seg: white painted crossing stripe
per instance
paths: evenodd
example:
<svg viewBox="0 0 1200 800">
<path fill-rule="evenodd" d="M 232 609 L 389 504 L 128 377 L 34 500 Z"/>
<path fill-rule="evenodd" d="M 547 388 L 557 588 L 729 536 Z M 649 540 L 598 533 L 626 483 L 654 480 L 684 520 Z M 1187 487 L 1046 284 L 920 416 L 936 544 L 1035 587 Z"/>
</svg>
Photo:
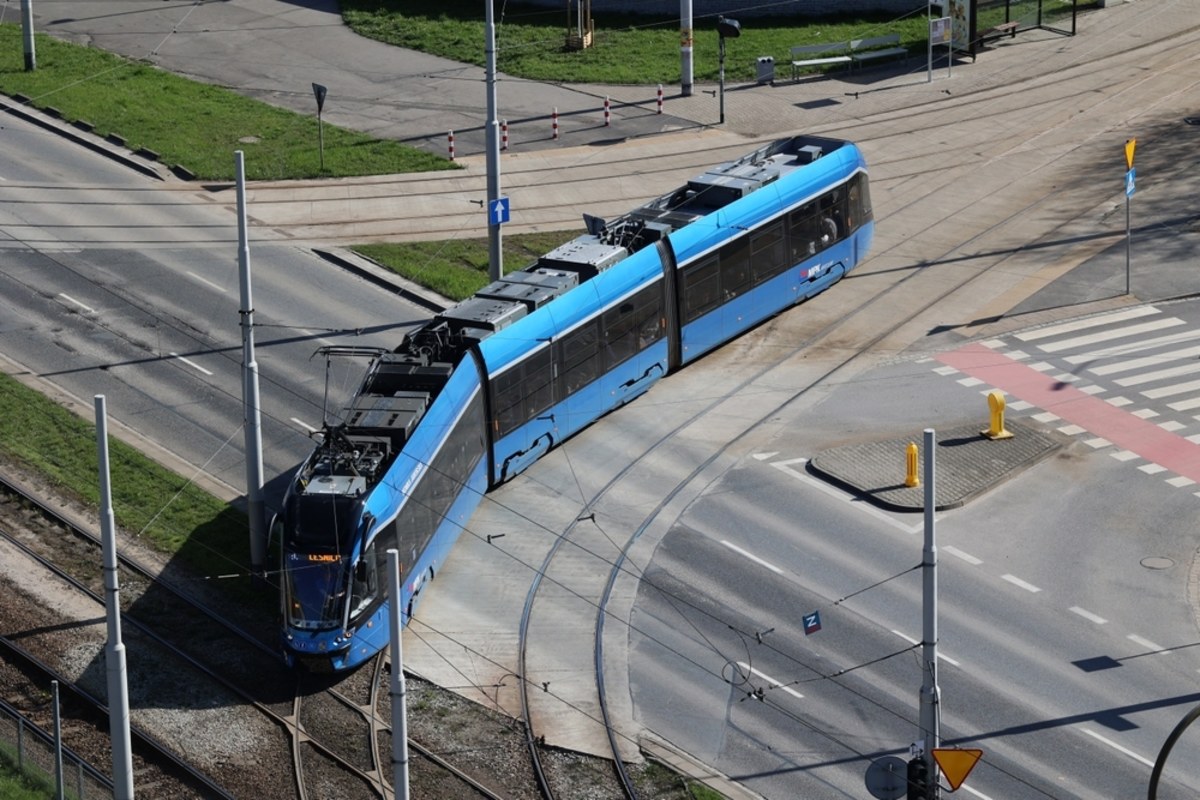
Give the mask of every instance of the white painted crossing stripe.
<svg viewBox="0 0 1200 800">
<path fill-rule="evenodd" d="M 1115 396 L 1117 397 L 1105 398 L 1105 402 L 1106 402 L 1116 407 L 1122 407 L 1131 404 L 1132 401 L 1122 396 Z"/>
<path fill-rule="evenodd" d="M 221 293 L 227 293 L 226 289 L 199 275 L 191 271 L 187 271 L 187 275 L 200 282 Z"/>
<path fill-rule="evenodd" d="M 1119 450 L 1121 451 L 1116 451 L 1110 454 L 1113 458 L 1119 461 L 1129 461 L 1139 457 L 1136 453 L 1126 450 Z"/>
<path fill-rule="evenodd" d="M 965 387 L 971 387 L 983 384 L 981 379 L 973 377 L 965 377 L 957 380 L 957 383 Z"/>
<path fill-rule="evenodd" d="M 1088 395 L 1094 395 L 1102 393 L 1107 390 L 1103 387 L 1098 385 L 1089 385 L 1087 386 L 1080 387 L 1080 391 Z"/>
<path fill-rule="evenodd" d="M 778 574 L 782 574 L 782 570 L 776 566 L 725 540 L 721 540 L 721 544 L 746 558 L 767 568 Z"/>
<path fill-rule="evenodd" d="M 1105 737 L 1086 728 L 1081 727 L 1079 730 L 1118 751 L 1140 762 L 1146 766 L 1153 768 L 1155 763 Z"/>
<path fill-rule="evenodd" d="M 1085 432 L 1087 430 L 1077 425 L 1069 425 L 1058 428 L 1059 432 L 1065 435 L 1074 436 Z"/>
<path fill-rule="evenodd" d="M 295 417 L 291 417 L 290 420 L 299 426 L 311 432 L 315 432 L 317 429 L 314 427 Z"/>
<path fill-rule="evenodd" d="M 1150 399 L 1159 399 L 1173 395 L 1191 392 L 1200 390 L 1200 380 L 1190 381 L 1142 391 L 1141 394 Z"/>
<path fill-rule="evenodd" d="M 952 546 L 944 546 L 940 549 L 972 565 L 979 565 L 983 563 L 982 560 L 959 549 Z"/>
<path fill-rule="evenodd" d="M 205 375 L 212 376 L 214 373 L 208 370 L 196 363 L 185 357 L 181 356 L 175 352 L 171 352 L 170 355 Z"/>
<path fill-rule="evenodd" d="M 1151 651 L 1157 652 L 1161 654 L 1166 654 L 1168 651 L 1160 645 L 1134 634 L 1130 634 L 1126 637 L 1131 641 Z"/>
<path fill-rule="evenodd" d="M 1200 355 L 1200 346 L 1175 350 L 1135 359 L 1131 359 L 1112 364 L 1092 368 L 1088 371 L 1097 375 L 1108 375 L 1120 372 L 1128 372 L 1158 366 L 1173 361 Z"/>
<path fill-rule="evenodd" d="M 1185 476 L 1176 476 L 1166 480 L 1167 483 L 1175 488 L 1182 488 L 1196 484 L 1194 480 Z"/>
<path fill-rule="evenodd" d="M 918 645 L 922 643 L 920 641 L 905 634 L 893 628 L 891 632 L 913 645 Z M 937 658 L 950 664 L 957 667 L 961 666 L 957 660 L 948 657 L 943 654 L 939 650 Z"/>
<path fill-rule="evenodd" d="M 934 368 L 934 372 L 939 375 L 946 376 L 957 374 L 959 371 L 957 368 L 949 366 L 943 366 Z"/>
<path fill-rule="evenodd" d="M 80 308 L 89 313 L 96 313 L 94 309 L 90 307 L 70 296 L 64 293 L 59 293 L 60 297 L 79 308 Z"/>
<path fill-rule="evenodd" d="M 1159 416 L 1159 412 L 1149 408 L 1145 409 L 1139 409 L 1132 412 L 1133 416 L 1143 419 L 1148 419 Z"/>
<path fill-rule="evenodd" d="M 1116 380 L 1115 384 L 1126 387 L 1139 385 L 1155 381 L 1169 379 L 1200 372 L 1200 363 L 1186 363 L 1180 365 L 1152 372 L 1140 374 Z"/>
<path fill-rule="evenodd" d="M 1100 326 L 1161 313 L 1158 309 L 1152 306 L 1140 306 L 1115 313 L 1068 322 L 1018 334 L 1014 337 L 1023 341 L 1033 341 Z"/>
<path fill-rule="evenodd" d="M 1040 361 L 1029 365 L 1030 368 L 1040 372 L 1047 372 L 1057 368 L 1054 365 L 1044 361 Z"/>
<path fill-rule="evenodd" d="M 1192 340 L 1200 339 L 1200 329 L 1193 329 L 1170 335 L 1141 340 L 1127 344 L 1108 347 L 1098 350 L 1065 357 L 1067 363 L 1076 364 L 1106 358 L 1115 358 L 1158 347 Z"/>
<path fill-rule="evenodd" d="M 1167 470 L 1165 467 L 1155 463 L 1148 463 L 1139 466 L 1138 469 L 1147 474 L 1158 474 Z"/>
<path fill-rule="evenodd" d="M 1102 625 L 1107 623 L 1106 619 L 1084 609 L 1076 606 L 1069 609 L 1072 612 L 1098 625 Z"/>
<path fill-rule="evenodd" d="M 779 681 L 750 666 L 743 662 L 737 662 L 739 667 L 751 674 L 756 675 L 771 684 L 773 687 L 778 688 L 798 699 L 803 699 L 803 695 L 787 686 L 784 685 Z"/>
<path fill-rule="evenodd" d="M 1159 427 L 1169 432 L 1174 432 L 1182 429 L 1188 427 L 1182 423 L 1172 420 L 1157 423 Z"/>
<path fill-rule="evenodd" d="M 1097 437 L 1085 440 L 1085 444 L 1095 449 L 1098 449 L 1104 447 L 1109 446 L 1112 442 L 1102 437 Z"/>
<path fill-rule="evenodd" d="M 1169 403 L 1167 407 L 1177 411 L 1188 411 L 1200 407 L 1200 398 L 1192 398 L 1188 400 Z"/>
<path fill-rule="evenodd" d="M 1042 590 L 1038 587 L 1033 585 L 1011 574 L 1005 574 L 1001 576 L 1003 580 L 1005 580 L 1032 593 L 1036 593 Z"/>
<path fill-rule="evenodd" d="M 1041 351 L 1051 353 L 1080 348 L 1115 339 L 1139 335 L 1154 331 L 1185 324 L 1183 320 L 1174 317 L 1170 317 L 1093 333 L 1087 335 L 1061 340 L 1038 346 Z"/>
</svg>

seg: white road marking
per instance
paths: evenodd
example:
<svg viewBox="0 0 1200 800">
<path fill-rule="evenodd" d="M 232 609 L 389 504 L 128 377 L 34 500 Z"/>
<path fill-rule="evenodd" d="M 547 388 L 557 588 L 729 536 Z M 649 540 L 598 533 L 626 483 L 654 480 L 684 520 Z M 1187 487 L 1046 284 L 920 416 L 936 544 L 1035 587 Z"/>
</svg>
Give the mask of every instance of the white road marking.
<svg viewBox="0 0 1200 800">
<path fill-rule="evenodd" d="M 1158 399 L 1176 394 L 1193 392 L 1200 389 L 1200 381 L 1188 381 L 1190 382 L 1178 383 L 1154 389 L 1142 391 L 1141 394 L 1146 397 L 1152 399 Z"/>
<path fill-rule="evenodd" d="M 1200 337 L 1200 330 L 1190 330 L 1181 333 L 1141 340 L 1128 344 L 1105 348 L 1100 350 L 1063 358 L 1067 363 L 1076 364 L 1084 363 L 1102 358 L 1113 358 L 1125 356 L 1131 353 L 1147 350 L 1162 346 L 1196 339 Z"/>
<path fill-rule="evenodd" d="M 952 546 L 943 546 L 941 550 L 969 563 L 976 566 L 982 564 L 982 560 L 959 549 Z"/>
<path fill-rule="evenodd" d="M 913 645 L 918 645 L 922 643 L 918 640 L 913 638 L 897 630 L 892 629 L 891 632 Z M 961 666 L 958 661 L 945 655 L 939 650 L 937 655 L 938 659 L 957 667 Z"/>
<path fill-rule="evenodd" d="M 324 345 L 333 346 L 334 344 L 330 339 L 319 336 L 313 331 L 306 329 L 299 329 L 301 333 L 314 338 L 318 342 Z"/>
<path fill-rule="evenodd" d="M 205 284 L 215 290 L 222 293 L 227 293 L 226 289 L 199 275 L 190 271 L 185 273 L 197 281 Z"/>
<path fill-rule="evenodd" d="M 1005 574 L 1000 577 L 1005 580 L 1032 593 L 1036 593 L 1041 591 L 1039 587 L 1037 587 L 1011 574 Z"/>
<path fill-rule="evenodd" d="M 988 796 L 969 786 L 964 783 L 959 786 L 959 790 L 964 790 L 977 797 L 983 800 L 993 800 Z"/>
<path fill-rule="evenodd" d="M 185 357 L 181 356 L 175 352 L 171 352 L 170 355 L 207 376 L 212 376 L 214 373 Z"/>
<path fill-rule="evenodd" d="M 721 544 L 746 558 L 767 568 L 778 574 L 783 574 L 782 570 L 776 566 L 725 540 L 721 540 Z"/>
<path fill-rule="evenodd" d="M 873 507 L 859 501 L 844 492 L 825 483 L 814 479 L 805 472 L 792 468 L 792 464 L 808 462 L 806 458 L 797 458 L 776 462 L 771 462 L 771 466 L 815 488 L 832 497 L 852 505 L 856 510 L 870 515 L 895 527 L 908 534 L 914 534 L 919 531 L 923 530 L 923 522 L 910 526 L 892 517 Z"/>
<path fill-rule="evenodd" d="M 1158 309 L 1152 306 L 1141 306 L 1123 311 L 1050 326 L 1032 331 L 1017 334 L 1016 338 L 1023 341 L 1030 341 L 1048 337 L 1127 320 L 1149 315 L 1161 313 Z"/>
<path fill-rule="evenodd" d="M 1106 619 L 1084 609 L 1076 606 L 1069 609 L 1072 612 L 1098 625 L 1102 625 L 1107 623 Z"/>
<path fill-rule="evenodd" d="M 1146 766 L 1153 768 L 1155 763 L 1130 750 L 1086 728 L 1080 728 L 1079 730 L 1118 751 L 1133 758 Z"/>
<path fill-rule="evenodd" d="M 299 426 L 311 432 L 314 432 L 318 429 L 310 425 L 295 417 L 291 417 L 290 420 Z"/>
<path fill-rule="evenodd" d="M 1126 637 L 1131 641 L 1151 651 L 1155 651 L 1164 654 L 1168 652 L 1160 645 L 1134 634 L 1130 634 Z"/>
<path fill-rule="evenodd" d="M 1200 354 L 1200 346 L 1175 350 L 1141 358 L 1123 360 L 1116 363 L 1088 369 L 1093 374 L 1102 376 L 1160 366 L 1171 361 L 1192 358 Z M 1132 378 L 1114 381 L 1119 385 L 1126 386 L 1153 380 L 1167 378 L 1196 371 L 1190 364 L 1182 367 L 1174 367 Z"/>
<path fill-rule="evenodd" d="M 778 451 L 771 451 L 773 452 L 755 453 L 751 456 L 756 459 L 761 461 L 766 460 L 773 457 L 778 454 Z"/>
<path fill-rule="evenodd" d="M 90 307 L 70 296 L 64 293 L 59 293 L 59 296 L 65 300 L 89 313 L 96 313 L 94 309 Z"/>
<path fill-rule="evenodd" d="M 784 685 L 779 681 L 767 675 L 743 662 L 738 662 L 739 666 L 748 672 L 758 676 L 769 683 L 774 687 L 778 688 L 798 699 L 803 699 L 803 695 Z"/>
<path fill-rule="evenodd" d="M 1159 319 L 1071 338 L 1039 346 L 1043 352 L 1056 352 L 1069 349 L 1075 349 L 1106 341 L 1143 334 L 1153 331 L 1185 324 L 1183 320 L 1174 317 Z"/>
</svg>

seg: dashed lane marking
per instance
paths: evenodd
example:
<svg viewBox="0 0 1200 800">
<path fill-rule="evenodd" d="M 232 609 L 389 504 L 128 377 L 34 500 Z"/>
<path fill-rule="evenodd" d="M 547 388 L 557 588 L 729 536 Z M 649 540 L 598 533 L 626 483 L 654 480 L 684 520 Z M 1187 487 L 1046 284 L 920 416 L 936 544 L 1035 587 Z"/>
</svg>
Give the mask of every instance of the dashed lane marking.
<svg viewBox="0 0 1200 800">
<path fill-rule="evenodd" d="M 1106 619 L 1091 612 L 1077 606 L 1073 606 L 1068 610 L 1098 625 L 1102 625 L 1107 623 Z"/>
<path fill-rule="evenodd" d="M 170 355 L 190 367 L 208 376 L 212 376 L 214 373 L 187 358 L 180 355 L 172 351 Z"/>
<path fill-rule="evenodd" d="M 783 574 L 783 570 L 776 566 L 733 544 L 725 540 L 721 540 L 721 544 L 748 559 L 778 574 Z"/>
<path fill-rule="evenodd" d="M 1146 766 L 1153 768 L 1155 763 L 1151 761 L 1115 742 L 1087 728 L 1079 728 L 1082 732 L 1090 736 L 1116 750 L 1138 761 Z"/>
<path fill-rule="evenodd" d="M 788 694 L 798 699 L 803 699 L 803 695 L 780 682 L 774 678 L 743 662 L 737 662 L 739 667 L 751 674 L 755 675 L 768 682 L 772 687 L 781 689 Z"/>
<path fill-rule="evenodd" d="M 1040 588 L 1021 579 L 1011 574 L 1005 574 L 1001 576 L 1002 579 L 1011 583 L 1016 586 L 1032 593 L 1036 593 L 1041 591 Z"/>
</svg>

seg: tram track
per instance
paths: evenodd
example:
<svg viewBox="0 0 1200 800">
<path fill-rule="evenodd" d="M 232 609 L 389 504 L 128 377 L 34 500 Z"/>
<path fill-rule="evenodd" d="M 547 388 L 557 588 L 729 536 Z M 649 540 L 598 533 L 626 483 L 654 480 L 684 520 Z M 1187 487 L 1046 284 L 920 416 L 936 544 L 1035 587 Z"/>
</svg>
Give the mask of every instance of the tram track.
<svg viewBox="0 0 1200 800">
<path fill-rule="evenodd" d="M 233 713 L 230 698 L 286 736 L 288 742 L 266 747 L 284 759 L 286 772 L 277 764 L 271 779 L 267 753 L 259 752 L 252 776 L 236 769 L 220 776 L 223 766 L 209 767 L 229 788 L 216 796 L 296 797 L 377 798 L 391 800 L 390 763 L 380 753 L 390 753 L 390 699 L 382 687 L 389 674 L 383 654 L 369 668 L 335 680 L 286 671 L 274 650 L 199 601 L 173 593 L 180 605 L 167 606 L 164 585 L 149 568 L 122 554 L 122 621 L 128 640 L 138 638 L 138 660 L 152 659 L 155 665 L 168 664 L 149 652 L 159 648 L 168 654 L 171 666 L 157 666 L 179 683 L 192 685 L 188 697 L 202 696 L 201 707 L 215 703 Z M 71 575 L 83 563 L 99 564 L 98 541 L 2 475 L 0 493 L 7 501 L 0 504 L 0 543 L 21 554 L 99 609 L 82 615 L 92 623 L 103 618 L 103 598 L 93 588 L 100 574 Z M 503 800 L 513 795 L 492 788 L 410 737 L 412 780 L 442 787 L 443 796 Z M 48 619 L 43 623 L 26 622 L 24 636 L 34 643 L 38 630 L 72 629 L 89 623 L 55 623 Z M 57 549 L 47 540 L 84 542 L 93 550 L 91 559 Z M 171 626 L 175 638 L 202 641 L 213 663 L 172 638 Z M 62 642 L 47 643 L 41 659 L 53 670 L 52 656 L 62 657 Z M 217 639 L 218 634 L 197 627 L 208 613 L 229 638 Z M 39 537 L 34 519 L 43 517 L 55 534 Z M 367 683 L 359 698 L 351 697 L 355 683 Z M 55 564 L 56 555 L 74 566 L 69 570 Z M 10 529 L 13 517 L 19 517 L 19 534 Z M 187 727 L 190 723 L 182 721 L 164 724 Z M 11 513 L 14 502 L 24 511 Z"/>
<path fill-rule="evenodd" d="M 575 519 L 559 532 L 543 563 L 534 571 L 519 628 L 518 674 L 522 677 L 522 714 L 529 728 L 528 737 L 532 743 L 539 733 L 532 726 L 528 686 L 536 681 L 540 666 L 527 663 L 529 628 L 537 594 L 546 583 L 568 585 L 579 577 L 556 579 L 554 561 L 568 543 L 609 568 L 603 590 L 595 596 L 567 589 L 595 607 L 592 669 L 596 677 L 596 693 L 615 764 L 622 764 L 621 741 L 630 739 L 608 718 L 602 650 L 605 616 L 615 616 L 608 607 L 613 588 L 624 574 L 641 581 L 641 576 L 629 566 L 628 555 L 641 536 L 656 525 L 662 529 L 662 516 L 669 507 L 681 514 L 723 472 L 718 462 L 762 426 L 825 382 L 842 379 L 880 357 L 874 351 L 951 299 L 983 283 L 992 269 L 1002 269 L 1014 253 L 1000 249 L 992 255 L 972 256 L 977 265 L 931 281 L 924 270 L 912 269 L 874 273 L 860 269 L 849 281 L 868 276 L 887 281 L 864 299 L 844 305 L 800 340 L 725 387 L 700 409 L 675 422 L 668 433 L 648 444 L 594 493 L 578 499 L 580 509 Z M 808 364 L 804 384 L 742 421 L 742 428 L 682 474 L 633 530 L 615 558 L 597 553 L 599 539 L 590 539 L 580 531 L 580 523 L 595 522 L 605 499 L 621 491 L 646 463 L 681 434 L 805 353 L 820 360 L 819 370 Z M 1011 207 L 1007 213 L 973 230 L 971 236 L 925 259 L 925 263 L 942 263 L 974 244 L 1000 234 L 1064 195 L 1046 180 L 1033 197 Z M 1087 219 L 1094 208 L 1084 203 L 1056 220 L 1056 228 L 1068 227 Z M 939 187 L 933 186 L 895 205 L 897 216 L 929 199 Z M 1165 63 L 1186 51 L 1189 42 L 1177 40 L 1160 52 Z M 1030 181 L 1041 165 L 1007 175 L 1007 186 Z M 1016 139 L 1002 137 L 996 144 L 1001 152 L 1016 145 Z M 756 337 L 778 323 L 770 321 L 747 337 Z M 872 255 L 876 264 L 892 254 L 885 251 Z M 627 781 L 623 780 L 627 797 L 637 797 Z M 1056 123 L 1054 130 L 1069 128 L 1069 119 Z M 887 320 L 884 326 L 863 324 L 867 320 Z M 1136 89 L 1143 81 L 1138 79 L 1121 91 Z M 975 147 L 989 149 L 989 143 L 974 142 Z M 900 134 L 890 130 L 880 141 Z M 816 303 L 828 303 L 829 291 Z M 912 291 L 915 284 L 922 284 L 923 292 Z M 574 697 L 573 704 L 583 705 L 582 698 Z M 727 349 L 747 345 L 732 342 Z M 580 573 L 578 562 L 569 571 Z"/>
</svg>

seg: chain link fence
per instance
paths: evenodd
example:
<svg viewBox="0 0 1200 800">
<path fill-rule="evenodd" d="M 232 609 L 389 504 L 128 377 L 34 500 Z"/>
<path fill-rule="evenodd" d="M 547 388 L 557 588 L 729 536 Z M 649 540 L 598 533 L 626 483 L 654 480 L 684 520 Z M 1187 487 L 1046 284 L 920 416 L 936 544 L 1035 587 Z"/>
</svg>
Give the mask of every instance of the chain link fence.
<svg viewBox="0 0 1200 800">
<path fill-rule="evenodd" d="M 22 772 L 33 780 L 46 786 L 48 797 L 55 797 L 55 747 L 54 738 L 23 717 L 16 709 L 0 700 L 0 761 L 13 771 Z M 64 747 L 63 752 L 63 778 L 65 797 L 75 800 L 111 800 L 114 794 L 111 782 L 88 763 Z"/>
</svg>

